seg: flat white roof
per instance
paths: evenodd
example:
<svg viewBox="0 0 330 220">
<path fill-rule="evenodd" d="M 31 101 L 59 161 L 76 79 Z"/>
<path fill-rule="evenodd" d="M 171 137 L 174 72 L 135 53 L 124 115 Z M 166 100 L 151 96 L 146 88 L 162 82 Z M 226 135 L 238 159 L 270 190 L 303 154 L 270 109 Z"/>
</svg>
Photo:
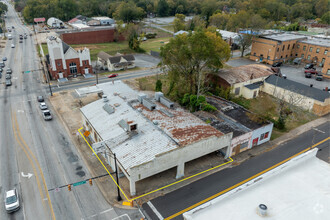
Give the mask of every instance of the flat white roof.
<svg viewBox="0 0 330 220">
<path fill-rule="evenodd" d="M 216 30 L 220 33 L 223 39 L 227 39 L 230 38 L 234 39 L 238 38 L 240 34 L 233 32 L 222 30 L 218 30 L 220 29 Z"/>
<path fill-rule="evenodd" d="M 277 220 L 290 220 L 313 219 L 324 220 L 329 219 L 330 213 L 330 168 L 329 164 L 317 158 L 316 156 L 317 148 L 304 154 L 299 158 L 294 158 L 289 162 L 280 166 L 276 171 L 270 171 L 263 175 L 264 178 L 254 183 L 255 180 L 251 180 L 250 185 L 240 189 L 235 189 L 201 206 L 191 210 L 183 214 L 184 218 L 188 220 L 196 219 L 200 220 L 219 219 L 219 218 L 229 220 L 243 219 L 256 220 L 262 219 Z M 268 209 L 267 216 L 261 217 L 257 212 L 259 204 L 265 204 Z"/>
<path fill-rule="evenodd" d="M 70 24 L 70 25 L 78 29 L 90 28 L 90 26 L 83 24 L 75 23 L 74 23 Z"/>
<path fill-rule="evenodd" d="M 100 17 L 92 17 L 92 19 L 101 20 L 113 20 L 113 19 L 108 17 L 102 16 Z"/>
</svg>

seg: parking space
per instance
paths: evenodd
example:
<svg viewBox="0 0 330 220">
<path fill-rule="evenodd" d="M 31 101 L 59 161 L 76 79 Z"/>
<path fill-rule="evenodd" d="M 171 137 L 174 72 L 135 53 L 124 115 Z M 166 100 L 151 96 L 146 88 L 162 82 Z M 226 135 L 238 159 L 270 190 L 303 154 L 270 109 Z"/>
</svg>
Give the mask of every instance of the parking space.
<svg viewBox="0 0 330 220">
<path fill-rule="evenodd" d="M 137 67 L 146 68 L 156 67 L 159 63 L 160 61 L 161 60 L 157 58 L 150 55 L 144 54 L 134 54 L 135 60 L 135 64 Z"/>
<path fill-rule="evenodd" d="M 285 74 L 288 77 L 286 78 L 309 86 L 312 84 L 314 88 L 323 89 L 326 87 L 330 88 L 330 80 L 323 77 L 323 81 L 318 81 L 315 79 L 315 75 L 313 73 L 311 78 L 305 78 L 304 69 L 305 64 L 295 65 L 285 64 L 281 66 L 281 72 Z M 233 67 L 237 67 L 239 66 L 251 64 L 255 64 L 259 62 L 257 62 L 244 58 L 241 58 L 237 59 L 233 59 L 228 61 L 227 64 Z M 321 72 L 321 67 L 316 67 L 316 69 L 320 74 Z M 265 64 L 265 65 L 270 66 L 270 65 Z"/>
</svg>

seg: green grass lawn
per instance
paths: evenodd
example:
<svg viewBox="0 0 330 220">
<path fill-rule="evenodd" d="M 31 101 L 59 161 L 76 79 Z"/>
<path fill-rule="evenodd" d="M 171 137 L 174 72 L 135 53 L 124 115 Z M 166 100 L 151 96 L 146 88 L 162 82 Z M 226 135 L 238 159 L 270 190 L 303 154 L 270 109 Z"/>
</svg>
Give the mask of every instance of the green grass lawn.
<svg viewBox="0 0 330 220">
<path fill-rule="evenodd" d="M 46 55 L 48 54 L 48 48 L 46 43 L 44 43 L 42 44 L 41 45 L 45 56 Z M 40 48 L 38 44 L 38 49 L 40 52 Z M 41 55 L 41 52 L 40 53 Z"/>
<path fill-rule="evenodd" d="M 127 40 L 122 42 L 101 43 L 97 44 L 85 44 L 69 45 L 71 46 L 75 49 L 81 49 L 85 47 L 89 48 L 90 49 L 91 59 L 93 61 L 97 59 L 97 54 L 101 51 L 103 51 L 111 55 L 115 55 L 116 53 L 127 54 L 136 53 L 136 52 L 129 48 L 128 45 Z M 168 42 L 171 37 L 165 37 L 161 38 L 149 39 L 148 40 L 141 43 L 141 47 L 144 51 L 148 53 L 151 49 L 152 50 L 160 52 L 160 47 L 164 45 L 167 41 Z M 47 44 L 42 44 L 42 47 L 45 55 L 49 53 L 48 52 Z"/>
<path fill-rule="evenodd" d="M 167 25 L 165 26 L 161 26 L 161 27 L 170 31 L 174 32 L 174 28 L 173 25 Z"/>
</svg>

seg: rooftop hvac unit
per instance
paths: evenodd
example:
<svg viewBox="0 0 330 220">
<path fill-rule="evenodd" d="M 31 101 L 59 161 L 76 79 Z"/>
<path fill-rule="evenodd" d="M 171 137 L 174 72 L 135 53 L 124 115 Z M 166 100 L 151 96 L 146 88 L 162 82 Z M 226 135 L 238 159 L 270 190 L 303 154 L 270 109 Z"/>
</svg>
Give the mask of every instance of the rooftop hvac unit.
<svg viewBox="0 0 330 220">
<path fill-rule="evenodd" d="M 155 100 L 159 102 L 160 101 L 160 97 L 163 97 L 164 96 L 162 92 L 156 92 L 155 95 Z"/>
<path fill-rule="evenodd" d="M 233 110 L 235 108 L 231 106 L 227 106 L 220 109 L 223 111 Z"/>
<path fill-rule="evenodd" d="M 155 103 L 153 103 L 150 99 L 146 98 L 145 97 L 142 101 L 143 105 L 147 108 L 152 111 L 155 109 L 156 109 L 156 107 Z"/>
<path fill-rule="evenodd" d="M 145 94 L 139 94 L 138 97 L 138 101 L 142 104 L 143 103 L 143 99 L 147 98 L 147 95 Z"/>
<path fill-rule="evenodd" d="M 119 126 L 123 128 L 124 130 L 129 132 L 137 130 L 137 123 L 133 121 L 127 121 L 123 119 L 118 122 Z"/>
<path fill-rule="evenodd" d="M 111 106 L 107 104 L 106 103 L 103 107 L 104 110 L 109 114 L 111 114 L 115 112 L 115 109 Z"/>
<path fill-rule="evenodd" d="M 160 101 L 161 103 L 169 108 L 174 108 L 174 103 L 172 102 L 168 99 L 164 97 L 160 97 Z"/>
</svg>

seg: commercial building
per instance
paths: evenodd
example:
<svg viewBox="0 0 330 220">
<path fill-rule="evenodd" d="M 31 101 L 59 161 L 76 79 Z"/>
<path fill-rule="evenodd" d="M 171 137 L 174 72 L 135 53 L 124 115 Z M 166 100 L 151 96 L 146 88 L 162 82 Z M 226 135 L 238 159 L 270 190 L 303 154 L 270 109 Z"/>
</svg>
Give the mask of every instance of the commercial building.
<svg viewBox="0 0 330 220">
<path fill-rule="evenodd" d="M 99 20 L 101 25 L 111 25 L 115 24 L 115 20 L 111 18 L 107 17 L 92 17 L 92 19 Z"/>
<path fill-rule="evenodd" d="M 61 28 L 65 25 L 64 24 L 62 21 L 57 18 L 52 17 L 47 20 L 47 25 L 51 28 Z"/>
<path fill-rule="evenodd" d="M 225 153 L 225 157 L 228 157 L 230 153 L 230 142 L 232 137 L 232 133 L 224 134 L 213 127 L 207 124 L 197 117 L 168 100 L 160 92 L 148 97 L 146 94 L 140 94 L 136 91 L 132 90 L 129 86 L 120 81 L 116 81 L 108 83 L 100 84 L 96 86 L 103 90 L 103 98 L 87 105 L 81 108 L 84 130 L 90 132 L 89 138 L 93 143 L 93 147 L 96 152 L 102 154 L 114 171 L 115 169 L 114 153 L 116 156 L 118 168 L 130 182 L 130 195 L 136 195 L 136 182 L 159 173 L 175 167 L 177 167 L 176 178 L 182 178 L 185 174 L 185 163 L 214 152 L 220 150 Z"/>
<path fill-rule="evenodd" d="M 47 37 L 47 45 L 49 54 L 46 56 L 47 60 L 48 69 L 53 79 L 57 79 L 59 80 L 66 79 L 69 77 L 75 77 L 78 75 L 84 75 L 92 73 L 92 69 L 90 57 L 90 52 L 88 48 L 85 48 L 80 50 L 76 50 L 71 47 L 64 42 L 60 38 L 53 36 Z"/>
<path fill-rule="evenodd" d="M 329 207 L 330 201 L 329 193 L 330 171 L 329 164 L 321 160 L 316 157 L 317 149 L 313 149 L 251 180 L 237 187 L 222 195 L 186 212 L 182 215 L 184 220 L 199 220 L 220 219 L 219 216 L 223 219 L 246 219 L 253 220 L 266 219 L 279 220 L 324 219 L 328 219 L 330 215 L 330 211 Z"/>
<path fill-rule="evenodd" d="M 330 60 L 328 52 L 330 49 L 330 39 L 326 38 L 314 37 L 295 34 L 287 33 L 280 33 L 276 34 L 265 35 L 253 38 L 250 59 L 271 64 L 281 61 L 282 62 L 286 62 L 295 58 L 302 58 L 302 61 L 308 63 L 313 63 L 322 67 L 322 73 L 328 75 L 330 74 L 330 70 L 329 66 Z"/>
</svg>

